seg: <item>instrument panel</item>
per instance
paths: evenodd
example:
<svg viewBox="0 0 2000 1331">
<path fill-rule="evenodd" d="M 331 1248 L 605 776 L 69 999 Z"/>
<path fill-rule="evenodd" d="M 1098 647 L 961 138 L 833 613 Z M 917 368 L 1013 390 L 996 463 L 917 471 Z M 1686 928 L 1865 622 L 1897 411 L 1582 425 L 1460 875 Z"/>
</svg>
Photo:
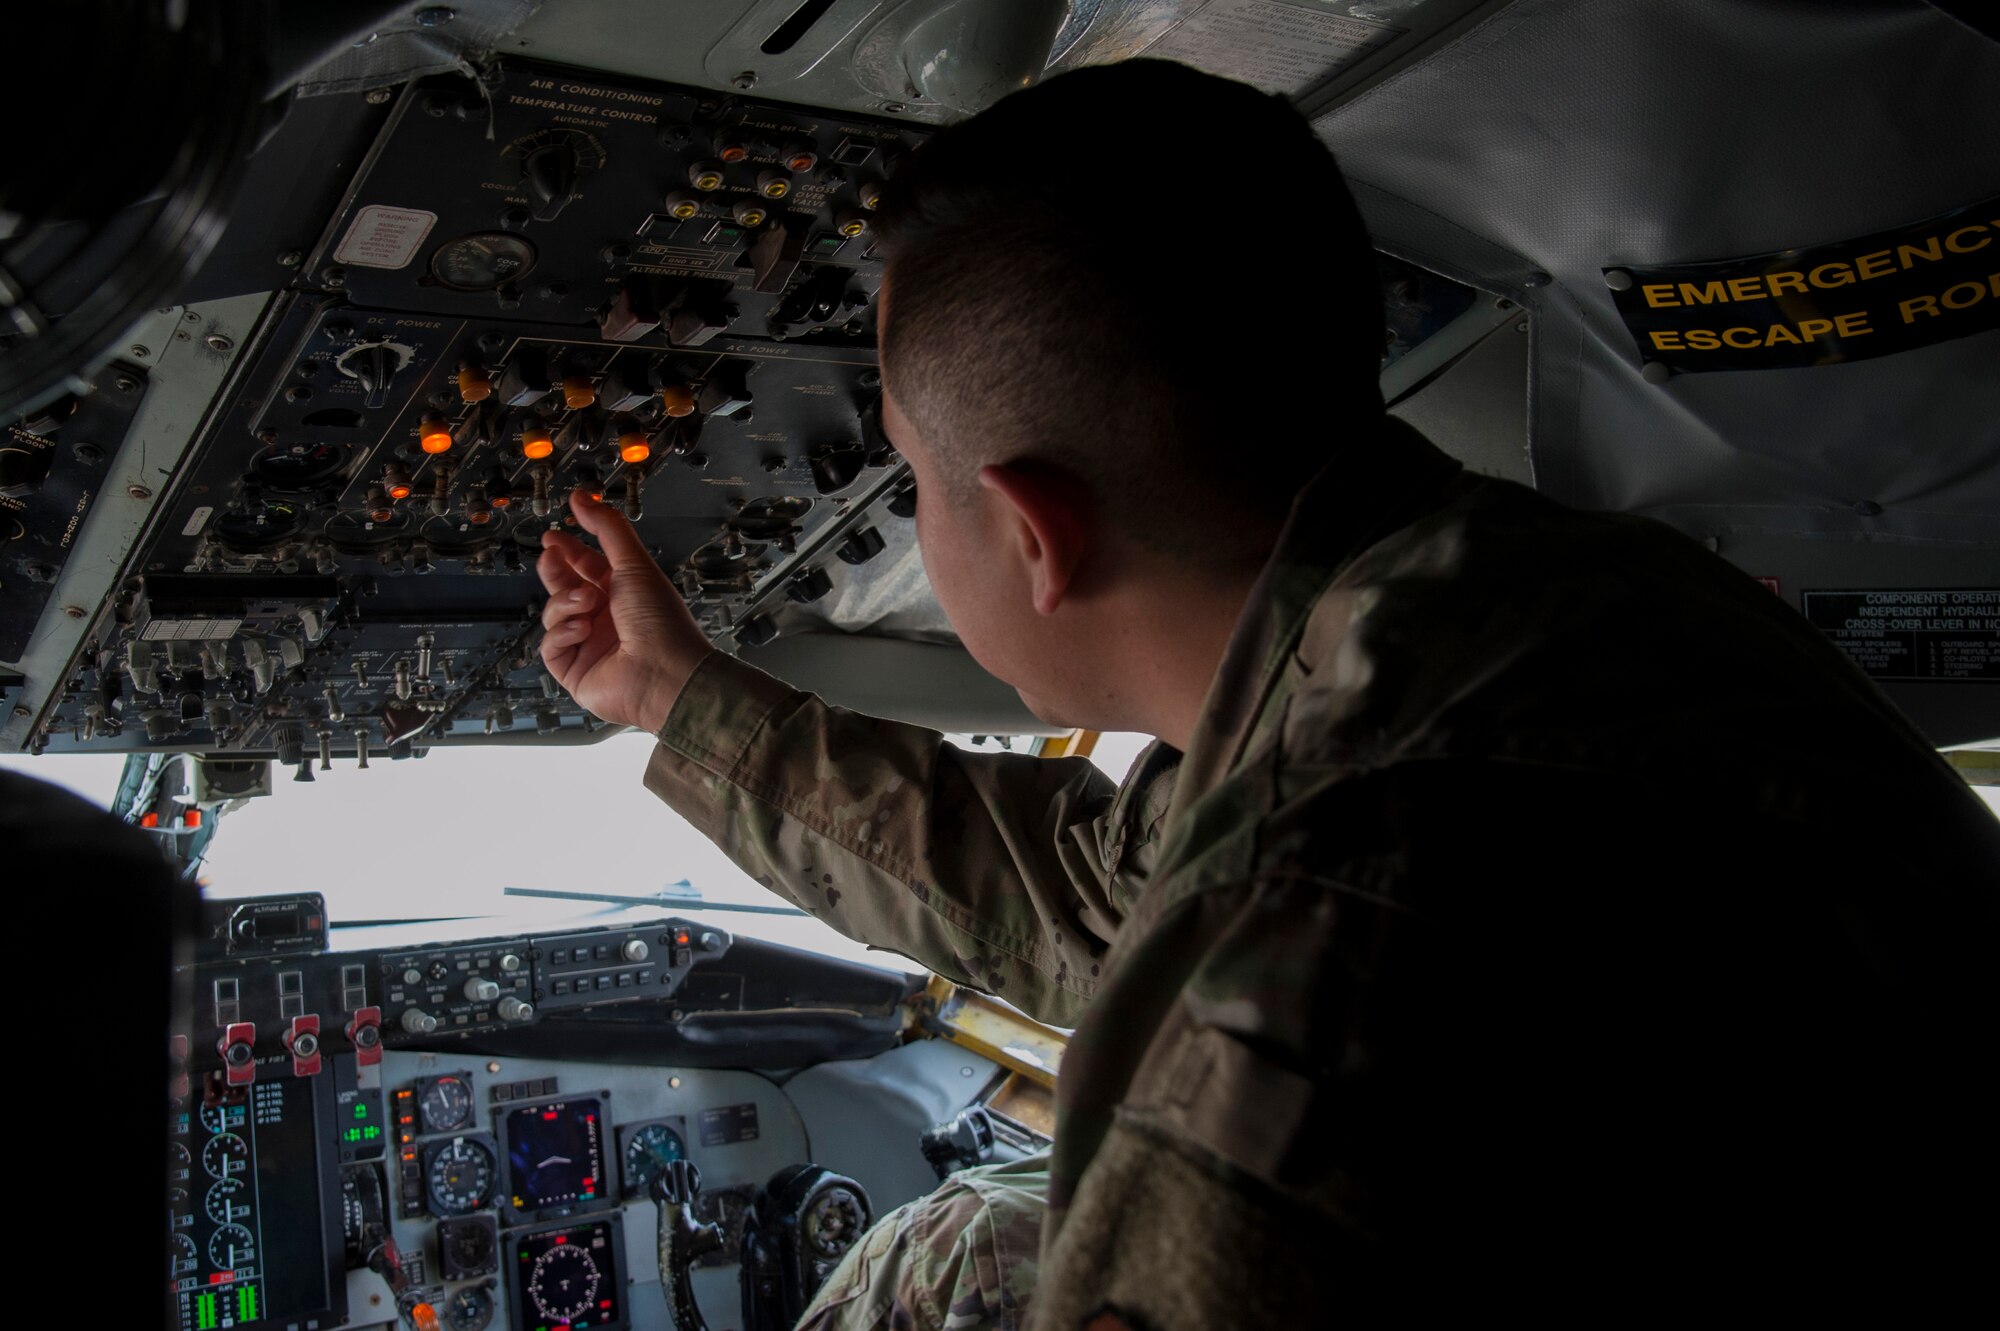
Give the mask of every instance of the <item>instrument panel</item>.
<svg viewBox="0 0 2000 1331">
<path fill-rule="evenodd" d="M 813 1163 L 802 1113 L 776 1081 L 733 1065 L 790 1066 L 813 1060 L 790 1044 L 756 1045 L 759 1015 L 809 1002 L 805 1020 L 830 1008 L 868 1026 L 873 1049 L 895 1050 L 910 978 L 814 957 L 669 916 L 425 946 L 394 925 L 385 946 L 330 951 L 322 901 L 308 894 L 210 903 L 196 961 L 188 972 L 197 996 L 189 1028 L 176 1036 L 169 1138 L 167 1286 L 178 1331 L 315 1331 L 341 1325 L 398 1325 L 468 1331 L 670 1326 L 676 1280 L 662 1284 L 656 1179 L 670 1170 L 705 1238 L 675 1270 L 716 1326 L 763 1327 L 771 1316 L 739 1317 L 748 1266 L 768 1308 L 792 1307 L 770 1291 L 825 1276 L 780 1245 L 812 1209 L 842 1208 L 828 1232 L 857 1237 L 870 1207 L 860 1184 Z M 916 1132 L 902 1131 L 892 1156 L 915 1156 Z M 509 997 L 532 1009 L 518 1021 L 503 1014 Z"/>
</svg>

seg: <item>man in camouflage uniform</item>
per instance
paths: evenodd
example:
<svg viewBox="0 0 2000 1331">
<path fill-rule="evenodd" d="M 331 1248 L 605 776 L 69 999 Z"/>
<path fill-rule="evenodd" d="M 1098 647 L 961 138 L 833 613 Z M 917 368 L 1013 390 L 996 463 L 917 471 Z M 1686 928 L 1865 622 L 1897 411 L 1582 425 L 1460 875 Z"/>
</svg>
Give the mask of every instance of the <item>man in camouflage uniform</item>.
<svg viewBox="0 0 2000 1331">
<path fill-rule="evenodd" d="M 571 506 L 604 552 L 552 533 L 542 559 L 548 668 L 596 714 L 658 735 L 646 784 L 773 890 L 837 927 L 1076 1030 L 1065 1059 L 1050 1157 L 963 1175 L 879 1222 L 806 1314 L 810 1326 L 1132 1328 L 1311 1325 L 1377 1310 L 1522 1307 L 1561 1320 L 1784 1296 L 1788 1310 L 1894 1286 L 1907 1304 L 1969 1281 L 1990 1255 L 1993 1224 L 1964 1210 L 1996 1182 L 1988 1078 L 2000 829 L 1871 684 L 1775 597 L 1672 530 L 1641 518 L 1568 512 L 1520 486 L 1474 477 L 1382 411 L 1373 384 L 1381 319 L 1364 233 L 1329 158 L 1282 102 L 1174 66 L 1138 62 L 1061 76 L 939 136 L 900 170 L 885 204 L 884 427 L 918 479 L 917 535 L 935 591 L 971 653 L 1049 720 L 1159 735 L 1117 793 L 1087 762 L 960 752 L 931 731 L 836 710 L 710 648 L 627 524 L 579 491 Z M 1244 295 L 1279 284 L 1283 297 L 1245 310 L 1190 264 L 1187 235 L 1133 209 L 1117 165 L 1172 120 L 1178 153 L 1281 205 L 1254 229 L 1261 269 L 1231 278 Z"/>
</svg>

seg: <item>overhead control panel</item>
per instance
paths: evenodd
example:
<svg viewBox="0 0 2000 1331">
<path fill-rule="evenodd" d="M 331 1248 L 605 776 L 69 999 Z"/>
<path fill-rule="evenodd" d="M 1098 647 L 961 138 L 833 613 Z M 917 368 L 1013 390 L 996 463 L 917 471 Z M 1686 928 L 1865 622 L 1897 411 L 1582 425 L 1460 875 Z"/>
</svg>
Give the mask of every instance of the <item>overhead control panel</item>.
<svg viewBox="0 0 2000 1331">
<path fill-rule="evenodd" d="M 874 314 L 883 270 L 873 221 L 884 184 L 930 130 L 697 89 L 647 84 L 506 61 L 479 79 L 445 75 L 405 87 L 312 247 L 283 251 L 292 278 L 243 345 L 218 337 L 238 357 L 103 606 L 75 608 L 77 649 L 20 718 L 29 751 L 164 751 L 278 759 L 302 782 L 334 763 L 420 756 L 435 744 L 581 741 L 598 725 L 541 667 L 537 558 L 547 531 L 578 531 L 569 496 L 579 488 L 622 510 L 714 640 L 754 648 L 841 600 L 915 511 L 907 470 L 880 432 Z M 1 449 L 20 536 L 0 544 L 0 647 L 33 631 L 108 449 L 148 388 L 144 372 L 116 367 L 89 393 Z M 1475 304 L 1471 289 L 1386 258 L 1384 366 L 1396 365 Z M 540 1001 L 575 1000 L 576 980 Z"/>
<path fill-rule="evenodd" d="M 872 308 L 882 275 L 870 221 L 885 177 L 927 131 L 688 89 L 621 83 L 511 62 L 481 82 L 449 75 L 407 87 L 315 248 L 300 259 L 142 537 L 123 584 L 99 615 L 30 733 L 31 750 L 170 749 L 278 757 L 304 781 L 339 757 L 360 763 L 495 734 L 578 735 L 596 725 L 539 667 L 536 560 L 546 530 L 578 528 L 567 499 L 579 486 L 623 510 L 713 635 L 755 641 L 770 628 L 748 612 L 775 594 L 807 604 L 831 591 L 832 533 L 847 563 L 865 562 L 885 544 L 871 525 L 900 464 L 879 434 Z M 116 444 L 115 408 L 144 387 L 135 377 L 83 398 L 78 418 L 22 444 L 21 485 L 42 485 L 44 455 L 89 435 Z M 42 604 L 27 596 L 0 630 L 29 632 Z M 41 561 L 0 588 L 52 579 L 58 562 Z M 14 548 L 44 545 L 32 523 Z M 89 473 L 70 468 L 62 485 L 86 486 Z"/>
<path fill-rule="evenodd" d="M 447 77 L 407 88 L 381 141 L 310 262 L 308 280 L 365 305 L 471 318 L 514 311 L 531 320 L 594 321 L 609 340 L 693 348 L 723 333 L 764 338 L 866 338 L 881 267 L 871 253 L 871 221 L 885 178 L 925 133 L 899 123 L 838 116 L 701 90 L 624 83 L 574 71 L 509 63 L 484 82 Z"/>
</svg>

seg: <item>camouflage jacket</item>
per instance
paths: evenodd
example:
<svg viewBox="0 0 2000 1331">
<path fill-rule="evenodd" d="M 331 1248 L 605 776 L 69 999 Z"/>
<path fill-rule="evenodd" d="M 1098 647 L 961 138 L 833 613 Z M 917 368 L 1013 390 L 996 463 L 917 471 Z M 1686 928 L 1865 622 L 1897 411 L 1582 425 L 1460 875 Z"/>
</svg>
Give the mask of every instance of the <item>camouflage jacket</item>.
<svg viewBox="0 0 2000 1331">
<path fill-rule="evenodd" d="M 1065 1059 L 1033 1323 L 1041 1328 L 1299 1326 L 1373 1303 L 1487 1301 L 1526 1293 L 1543 1312 L 1584 1311 L 1606 1290 L 1641 1291 L 1653 1307 L 1810 1264 L 1873 1271 L 1893 1252 L 1980 1253 L 1992 1227 L 1951 1228 L 1948 1191 L 1993 1179 L 1993 1093 L 1968 1050 L 1989 1047 L 2000 825 L 1876 689 L 1780 599 L 1682 536 L 1645 518 L 1568 511 L 1522 487 L 1470 475 L 1394 421 L 1371 456 L 1330 468 L 1305 491 L 1239 623 L 1186 756 L 1154 746 L 1116 796 L 1085 762 L 959 752 L 926 730 L 841 712 L 718 653 L 696 673 L 661 732 L 646 782 L 761 881 L 834 926 L 1077 1029 Z"/>
</svg>

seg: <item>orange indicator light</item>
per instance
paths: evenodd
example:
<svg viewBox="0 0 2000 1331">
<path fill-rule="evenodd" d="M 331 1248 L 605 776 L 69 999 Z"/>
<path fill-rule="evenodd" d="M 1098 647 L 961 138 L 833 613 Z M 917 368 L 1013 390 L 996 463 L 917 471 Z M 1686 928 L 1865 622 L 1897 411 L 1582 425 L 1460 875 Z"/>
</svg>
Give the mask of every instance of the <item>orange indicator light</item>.
<svg viewBox="0 0 2000 1331">
<path fill-rule="evenodd" d="M 651 450 L 649 444 L 644 436 L 635 432 L 622 435 L 619 441 L 619 450 L 622 461 L 628 464 L 636 464 L 644 462 L 649 458 Z"/>
<path fill-rule="evenodd" d="M 453 441 L 449 425 L 439 417 L 425 417 L 421 425 L 420 438 L 421 447 L 425 453 L 436 455 L 445 453 L 451 449 Z"/>
<path fill-rule="evenodd" d="M 596 400 L 595 388 L 587 376 L 578 374 L 565 377 L 562 383 L 562 388 L 565 404 L 571 410 L 583 410 L 593 405 Z"/>
<path fill-rule="evenodd" d="M 484 369 L 468 365 L 458 371 L 457 382 L 461 398 L 465 403 L 474 403 L 484 400 L 492 394 L 493 388 L 490 377 Z"/>
<path fill-rule="evenodd" d="M 407 484 L 397 484 L 389 487 L 389 493 L 393 499 L 399 500 L 407 498 L 411 492 L 411 487 Z"/>
<path fill-rule="evenodd" d="M 150 829 L 159 826 L 159 815 L 155 812 L 147 812 L 142 815 L 139 821 L 141 827 Z"/>
<path fill-rule="evenodd" d="M 523 430 L 522 443 L 524 456 L 531 460 L 547 459 L 554 451 L 553 437 L 545 427 L 529 426 Z"/>
<path fill-rule="evenodd" d="M 659 391 L 665 414 L 671 418 L 683 418 L 693 413 L 696 405 L 695 397 L 692 387 L 684 384 L 663 386 Z"/>
</svg>

